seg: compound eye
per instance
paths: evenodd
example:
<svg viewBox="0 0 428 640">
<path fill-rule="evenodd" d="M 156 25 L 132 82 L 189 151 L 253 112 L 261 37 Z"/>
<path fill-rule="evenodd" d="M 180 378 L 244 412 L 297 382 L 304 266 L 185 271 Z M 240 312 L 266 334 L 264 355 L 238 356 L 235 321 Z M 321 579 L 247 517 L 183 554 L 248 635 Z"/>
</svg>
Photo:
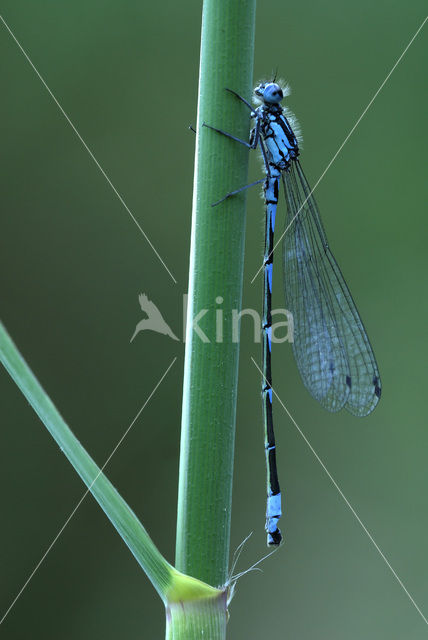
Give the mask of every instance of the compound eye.
<svg viewBox="0 0 428 640">
<path fill-rule="evenodd" d="M 283 93 L 281 87 L 275 83 L 270 83 L 272 84 L 267 85 L 264 92 L 264 98 L 266 102 L 271 103 L 279 103 L 283 97 Z"/>
</svg>

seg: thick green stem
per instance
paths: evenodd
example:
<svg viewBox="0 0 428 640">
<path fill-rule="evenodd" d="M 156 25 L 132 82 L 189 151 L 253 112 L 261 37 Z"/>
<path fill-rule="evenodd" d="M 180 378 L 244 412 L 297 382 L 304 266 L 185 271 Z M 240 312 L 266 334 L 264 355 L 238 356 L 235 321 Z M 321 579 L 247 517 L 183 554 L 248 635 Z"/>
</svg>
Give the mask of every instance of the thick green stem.
<svg viewBox="0 0 428 640">
<path fill-rule="evenodd" d="M 204 0 L 203 11 L 199 91 L 189 284 L 189 293 L 184 380 L 177 532 L 176 565 L 178 569 L 214 585 L 224 584 L 227 578 L 229 547 L 239 345 L 238 332 L 234 331 L 232 311 L 241 308 L 244 255 L 245 215 L 245 192 L 230 198 L 215 207 L 210 206 L 229 192 L 247 184 L 248 148 L 201 125 L 207 123 L 247 141 L 249 130 L 249 109 L 224 88 L 229 88 L 250 99 L 253 67 L 255 0 Z M 199 313 L 198 332 L 192 323 Z"/>
<path fill-rule="evenodd" d="M 192 601 L 173 603 L 168 606 L 166 610 L 167 623 L 166 626 L 166 640 L 199 640 L 202 638 L 209 640 L 223 640 L 225 637 L 225 631 L 227 619 L 226 598 L 226 593 L 224 592 L 215 597 Z"/>
</svg>

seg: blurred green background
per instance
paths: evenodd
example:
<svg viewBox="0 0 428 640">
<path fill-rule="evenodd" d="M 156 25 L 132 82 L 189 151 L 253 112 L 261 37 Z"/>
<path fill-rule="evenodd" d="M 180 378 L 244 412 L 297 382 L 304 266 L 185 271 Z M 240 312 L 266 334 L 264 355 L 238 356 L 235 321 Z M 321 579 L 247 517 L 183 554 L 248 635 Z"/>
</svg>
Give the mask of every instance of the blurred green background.
<svg viewBox="0 0 428 640">
<path fill-rule="evenodd" d="M 140 333 L 131 345 L 129 339 L 142 316 L 137 297 L 145 291 L 177 334 L 182 336 L 182 295 L 187 289 L 194 141 L 186 126 L 196 119 L 201 6 L 200 2 L 75 2 L 2 0 L 2 15 L 179 282 L 173 283 L 3 25 L 0 25 L 2 209 L 0 242 L 1 316 L 15 342 L 77 436 L 101 465 L 175 356 L 178 360 L 107 467 L 108 475 L 137 513 L 163 553 L 173 562 L 184 345 L 156 333 Z M 422 31 L 319 186 L 317 196 L 331 245 L 357 302 L 377 354 L 383 382 L 383 399 L 373 415 L 361 421 L 345 413 L 329 415 L 308 395 L 297 374 L 289 344 L 278 345 L 274 354 L 274 382 L 277 392 L 426 616 L 428 609 L 426 362 L 426 139 L 426 29 Z M 280 476 L 286 497 L 285 546 L 256 573 L 242 578 L 232 605 L 228 637 L 235 639 L 272 637 L 305 640 L 423 640 L 428 628 L 279 404 L 275 405 Z M 300 120 L 305 138 L 301 161 L 313 185 L 424 18 L 424 2 L 290 2 L 267 0 L 258 4 L 254 79 L 269 77 L 275 68 L 294 88 L 288 103 Z M 9 639 L 163 638 L 164 610 L 151 585 L 92 498 L 86 498 L 2 625 L 2 637 Z M 11 603 L 84 492 L 83 485 L 4 370 L 0 374 L 2 437 L 0 468 L 2 492 L 0 618 Z M 264 532 L 265 480 L 258 373 L 249 358 L 259 358 L 249 319 L 242 328 L 232 532 L 232 550 L 253 530 L 238 567 L 242 571 L 266 553 Z M 244 307 L 260 308 L 261 280 L 249 283 L 261 263 L 263 212 L 257 189 L 249 193 Z M 274 307 L 282 306 L 280 262 L 276 262 Z M 253 157 L 250 177 L 260 177 L 260 162 Z"/>
</svg>

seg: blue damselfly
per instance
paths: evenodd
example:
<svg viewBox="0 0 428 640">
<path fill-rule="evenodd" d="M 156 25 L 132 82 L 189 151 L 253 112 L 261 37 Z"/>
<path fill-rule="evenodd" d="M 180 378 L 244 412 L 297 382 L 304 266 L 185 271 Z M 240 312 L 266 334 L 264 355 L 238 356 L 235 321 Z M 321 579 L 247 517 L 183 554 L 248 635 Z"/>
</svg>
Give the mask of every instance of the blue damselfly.
<svg viewBox="0 0 428 640">
<path fill-rule="evenodd" d="M 316 202 L 299 162 L 298 129 L 291 113 L 279 104 L 289 92 L 288 87 L 283 88 L 275 82 L 260 83 L 254 90 L 255 108 L 236 92 L 226 89 L 250 108 L 250 117 L 256 122 L 247 142 L 219 129 L 208 127 L 253 149 L 260 146 L 266 175 L 264 182 L 264 196 L 266 212 L 265 234 L 262 341 L 262 389 L 267 479 L 267 497 L 266 528 L 268 545 L 279 545 L 282 538 L 278 525 L 281 514 L 281 496 L 277 471 L 272 409 L 272 385 L 271 362 L 272 332 L 271 301 L 275 219 L 278 201 L 280 179 L 284 186 L 287 205 L 285 224 L 283 261 L 286 309 L 292 314 L 294 327 L 293 352 L 304 384 L 315 399 L 329 411 L 334 412 L 344 408 L 356 416 L 367 416 L 375 407 L 381 395 L 381 384 L 375 357 L 355 304 L 337 263 L 329 247 Z M 217 203 L 243 190 L 246 186 L 228 194 Z"/>
</svg>

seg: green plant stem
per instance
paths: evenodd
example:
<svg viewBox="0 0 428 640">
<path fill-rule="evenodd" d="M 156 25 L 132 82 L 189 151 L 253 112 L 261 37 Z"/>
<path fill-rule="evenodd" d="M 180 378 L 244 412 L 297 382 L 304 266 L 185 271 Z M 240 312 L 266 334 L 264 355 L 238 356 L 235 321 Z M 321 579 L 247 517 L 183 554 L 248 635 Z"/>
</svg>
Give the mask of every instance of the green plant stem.
<svg viewBox="0 0 428 640">
<path fill-rule="evenodd" d="M 247 140 L 249 131 L 249 112 L 247 107 L 226 91 L 227 87 L 250 99 L 253 68 L 255 14 L 255 0 L 204 0 L 203 11 L 192 225 L 183 399 L 176 553 L 176 567 L 182 571 L 214 585 L 223 585 L 227 580 L 230 528 L 239 343 L 232 340 L 232 311 L 241 308 L 244 253 L 245 221 L 245 191 L 215 207 L 210 206 L 229 192 L 247 184 L 248 148 L 202 126 L 204 122 Z M 193 328 L 192 321 L 199 313 L 203 314 L 198 325 L 207 338 L 206 343 Z M 219 335 L 220 325 L 216 309 L 221 310 L 223 319 L 222 340 Z"/>
<path fill-rule="evenodd" d="M 63 452 L 80 476 L 117 530 L 149 578 L 166 605 L 187 602 L 210 600 L 222 597 L 222 592 L 177 571 L 164 559 L 150 538 L 146 530 L 133 512 L 73 434 L 13 343 L 4 327 L 0 322 L 0 360 L 53 437 Z"/>
<path fill-rule="evenodd" d="M 166 640 L 201 640 L 201 638 L 209 640 L 223 640 L 225 636 L 225 630 L 227 618 L 226 604 L 226 593 L 224 591 L 215 597 L 195 601 L 174 603 L 167 607 Z"/>
</svg>

